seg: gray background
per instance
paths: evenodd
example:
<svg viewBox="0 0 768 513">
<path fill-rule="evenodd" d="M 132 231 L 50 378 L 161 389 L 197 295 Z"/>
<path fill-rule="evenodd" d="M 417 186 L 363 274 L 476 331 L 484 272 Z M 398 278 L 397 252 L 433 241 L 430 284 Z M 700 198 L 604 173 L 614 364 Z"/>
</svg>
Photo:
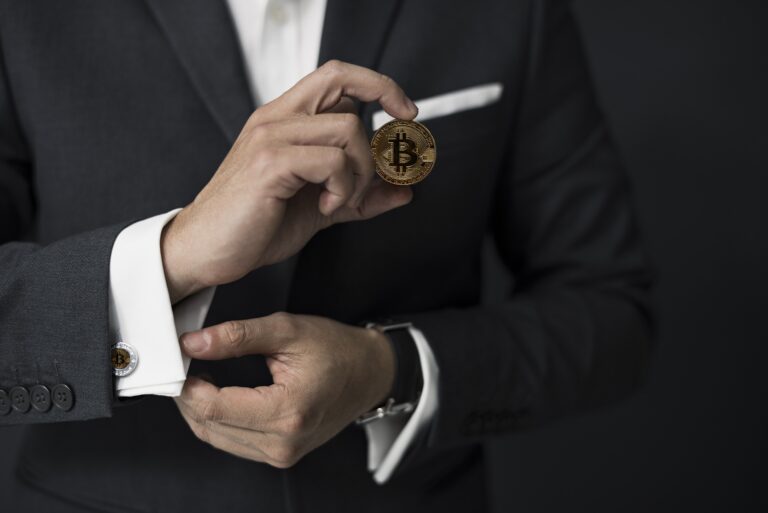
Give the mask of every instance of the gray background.
<svg viewBox="0 0 768 513">
<path fill-rule="evenodd" d="M 497 512 L 641 512 L 676 509 L 680 511 L 766 511 L 768 507 L 768 416 L 766 412 L 768 333 L 763 313 L 768 305 L 768 282 L 764 268 L 768 260 L 768 203 L 763 199 L 768 191 L 768 108 L 764 96 L 768 90 L 767 41 L 768 2 L 754 0 L 579 0 L 577 6 L 600 98 L 628 165 L 649 250 L 658 274 L 659 339 L 654 365 L 646 388 L 629 401 L 600 413 L 559 422 L 540 431 L 513 434 L 490 442 L 492 491 Z M 12 476 L 11 466 L 20 437 L 18 428 L 0 430 L 0 505 Z M 503 274 L 490 253 L 487 296 L 491 300 L 503 290 Z"/>
</svg>

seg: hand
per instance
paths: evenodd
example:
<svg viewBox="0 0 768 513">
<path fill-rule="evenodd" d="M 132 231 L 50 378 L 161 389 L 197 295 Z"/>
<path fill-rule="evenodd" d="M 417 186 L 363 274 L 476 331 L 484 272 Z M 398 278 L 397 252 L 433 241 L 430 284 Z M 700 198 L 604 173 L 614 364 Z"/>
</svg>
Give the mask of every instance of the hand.
<svg viewBox="0 0 768 513">
<path fill-rule="evenodd" d="M 162 251 L 167 283 L 173 302 L 203 288 L 235 281 L 258 267 L 281 261 L 299 251 L 316 232 L 335 223 L 367 219 L 408 203 L 412 196 L 411 189 L 374 181 L 375 169 L 365 131 L 359 118 L 351 113 L 352 97 L 364 101 L 378 101 L 391 116 L 411 120 L 417 113 L 417 108 L 393 80 L 370 69 L 330 60 L 281 96 L 253 113 L 212 179 L 190 204 L 167 225 L 162 238 Z"/>
<path fill-rule="evenodd" d="M 275 384 L 255 388 L 233 387 L 220 388 L 202 379 L 190 377 L 176 402 L 184 418 L 199 439 L 233 455 L 283 468 L 290 467 L 306 454 L 329 440 L 359 416 L 383 402 L 391 390 L 395 371 L 395 358 L 387 336 L 376 330 L 350 326 L 322 317 L 278 313 L 262 318 L 230 322 L 185 334 L 181 338 L 184 351 L 194 359 L 216 360 L 255 354 L 264 354 Z"/>
</svg>

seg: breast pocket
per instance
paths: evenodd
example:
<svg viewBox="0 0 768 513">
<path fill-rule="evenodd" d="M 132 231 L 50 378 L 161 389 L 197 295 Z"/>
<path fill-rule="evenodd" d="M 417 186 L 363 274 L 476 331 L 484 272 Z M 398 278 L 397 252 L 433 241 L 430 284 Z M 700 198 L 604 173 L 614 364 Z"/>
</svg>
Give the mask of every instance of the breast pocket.
<svg viewBox="0 0 768 513">
<path fill-rule="evenodd" d="M 476 144 L 479 139 L 487 135 L 494 129 L 494 116 L 489 116 L 488 110 L 501 99 L 503 88 L 502 83 L 488 83 L 445 93 L 414 101 L 420 110 L 416 120 L 425 124 L 434 135 L 438 148 L 446 150 Z M 382 109 L 372 114 L 372 129 L 376 130 L 393 119 Z"/>
</svg>

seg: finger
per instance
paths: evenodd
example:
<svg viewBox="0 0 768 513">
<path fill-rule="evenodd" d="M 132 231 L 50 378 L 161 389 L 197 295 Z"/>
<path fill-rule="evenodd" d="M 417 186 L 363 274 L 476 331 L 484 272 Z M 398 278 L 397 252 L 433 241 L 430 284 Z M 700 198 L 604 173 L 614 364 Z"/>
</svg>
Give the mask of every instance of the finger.
<svg viewBox="0 0 768 513">
<path fill-rule="evenodd" d="M 348 206 L 355 208 L 359 206 L 368 189 L 374 180 L 375 174 L 375 165 L 370 149 L 367 133 L 364 126 L 360 122 L 359 131 L 362 143 L 360 147 L 361 150 L 360 159 L 364 166 L 364 170 L 369 171 L 361 176 L 356 174 L 355 191 L 352 198 L 348 203 Z M 359 112 L 359 102 L 349 97 L 343 96 L 337 105 L 330 109 L 329 112 L 343 113 L 344 112 L 356 114 Z"/>
<path fill-rule="evenodd" d="M 258 150 L 254 157 L 252 168 L 254 172 L 263 174 L 263 179 L 247 181 L 258 186 L 255 190 L 261 197 L 265 195 L 279 199 L 288 200 L 295 196 L 307 183 L 322 184 L 323 190 L 319 196 L 319 211 L 325 216 L 329 216 L 348 201 L 354 192 L 355 182 L 350 158 L 342 148 L 329 146 L 285 146 L 265 147 Z"/>
<path fill-rule="evenodd" d="M 354 179 L 354 189 L 348 202 L 349 206 L 357 206 L 374 176 L 374 164 L 365 130 L 358 116 L 350 113 L 331 113 L 297 118 L 295 117 L 277 122 L 260 125 L 253 130 L 253 137 L 264 143 L 285 143 L 293 145 L 331 146 L 341 148 L 348 154 Z"/>
<path fill-rule="evenodd" d="M 323 146 L 332 146 L 342 148 L 346 148 L 350 143 L 355 142 L 355 137 L 364 130 L 360 118 L 352 113 L 325 113 L 311 116 L 294 117 L 259 125 L 253 129 L 253 136 L 260 143 L 282 143 L 290 145 Z"/>
<path fill-rule="evenodd" d="M 198 437 L 209 443 L 214 439 L 218 440 L 217 446 L 227 446 L 230 453 L 232 449 L 237 448 L 251 452 L 262 461 L 269 459 L 270 450 L 280 439 L 279 435 L 272 434 L 222 423 L 209 421 L 200 422 L 195 419 L 185 410 L 180 407 L 182 414 L 190 427 Z M 226 443 L 225 439 L 231 443 Z"/>
<path fill-rule="evenodd" d="M 203 423 L 199 422 L 189 415 L 185 410 L 180 407 L 181 414 L 187 424 L 198 439 L 218 449 L 239 457 L 258 462 L 267 462 L 268 458 L 265 453 L 261 450 L 251 438 L 244 435 L 249 434 L 246 430 L 240 429 L 241 433 L 223 433 L 218 424 L 212 423 Z"/>
<path fill-rule="evenodd" d="M 283 385 L 274 385 L 251 388 L 245 387 L 219 387 L 198 378 L 189 378 L 183 388 L 182 393 L 177 399 L 177 403 L 182 412 L 200 424 L 217 423 L 238 427 L 261 433 L 278 432 L 284 418 L 290 416 L 285 413 L 285 406 L 289 403 Z"/>
<path fill-rule="evenodd" d="M 288 146 L 277 151 L 287 153 L 286 163 L 288 171 L 293 177 L 305 182 L 323 184 L 325 190 L 320 194 L 318 208 L 323 215 L 329 216 L 336 210 L 349 201 L 354 191 L 354 178 L 349 158 L 345 152 L 339 148 L 319 146 Z"/>
<path fill-rule="evenodd" d="M 265 463 L 278 468 L 288 468 L 292 466 L 299 460 L 303 453 L 300 449 L 300 445 L 278 435 L 264 434 L 241 428 L 218 423 L 211 423 L 201 424 L 185 417 L 189 426 L 198 438 L 218 449 L 233 455 L 254 461 Z"/>
<path fill-rule="evenodd" d="M 358 207 L 352 207 L 346 206 L 337 210 L 333 215 L 331 219 L 331 223 L 337 223 L 369 219 L 377 216 L 394 209 L 401 207 L 410 203 L 413 197 L 412 189 L 408 186 L 398 186 L 387 183 L 382 180 L 374 180 L 372 184 L 368 189 Z"/>
<path fill-rule="evenodd" d="M 266 463 L 279 468 L 287 468 L 293 466 L 303 454 L 301 447 L 305 446 L 296 440 L 292 440 L 281 435 L 268 433 L 255 433 L 243 428 L 217 423 L 205 426 L 209 439 L 215 443 L 217 447 L 232 454 L 241 455 L 247 458 Z"/>
<path fill-rule="evenodd" d="M 280 112 L 284 115 L 288 113 L 313 114 L 327 111 L 337 105 L 344 96 L 352 97 L 365 102 L 377 101 L 388 114 L 399 119 L 413 119 L 418 113 L 416 106 L 393 79 L 378 72 L 359 66 L 335 60 L 331 60 L 303 78 L 280 98 L 264 107 L 272 111 Z"/>
<path fill-rule="evenodd" d="M 278 312 L 264 317 L 244 320 L 234 320 L 204 328 L 200 330 L 184 333 L 180 338 L 183 351 L 188 355 L 198 360 L 220 360 L 255 354 L 269 355 L 284 352 L 288 349 L 288 345 L 298 337 L 302 324 L 295 315 L 282 312 Z"/>
<path fill-rule="evenodd" d="M 238 387 L 226 387 L 218 389 L 211 384 L 193 377 L 189 381 L 189 389 L 176 400 L 183 417 L 198 438 L 216 447 L 229 453 L 282 468 L 292 466 L 302 454 L 299 442 L 306 424 L 303 418 L 291 413 L 289 408 L 283 407 L 290 402 L 274 386 L 249 389 Z M 262 410 L 258 415 L 265 415 L 260 420 L 266 425 L 271 426 L 269 431 L 254 429 L 254 419 L 243 420 L 242 411 L 249 411 L 252 405 L 242 399 L 242 395 L 253 396 L 248 392 L 261 391 L 265 393 L 274 393 L 274 400 L 268 401 L 276 407 L 272 414 Z M 222 401 L 221 407 L 229 407 L 229 410 L 220 409 L 211 401 Z M 233 412 L 234 416 L 229 416 L 228 412 Z"/>
</svg>

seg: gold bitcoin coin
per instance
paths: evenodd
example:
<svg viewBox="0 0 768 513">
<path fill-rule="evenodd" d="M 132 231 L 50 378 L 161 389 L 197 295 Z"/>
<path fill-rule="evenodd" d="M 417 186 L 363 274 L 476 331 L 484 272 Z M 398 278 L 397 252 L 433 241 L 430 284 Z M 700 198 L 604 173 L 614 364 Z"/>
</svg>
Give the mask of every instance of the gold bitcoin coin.
<svg viewBox="0 0 768 513">
<path fill-rule="evenodd" d="M 385 124 L 375 132 L 371 142 L 371 150 L 379 176 L 387 182 L 398 185 L 408 185 L 416 183 L 424 179 L 433 168 L 436 160 L 436 146 L 434 138 L 428 129 L 423 125 L 415 121 L 394 120 Z"/>
</svg>

